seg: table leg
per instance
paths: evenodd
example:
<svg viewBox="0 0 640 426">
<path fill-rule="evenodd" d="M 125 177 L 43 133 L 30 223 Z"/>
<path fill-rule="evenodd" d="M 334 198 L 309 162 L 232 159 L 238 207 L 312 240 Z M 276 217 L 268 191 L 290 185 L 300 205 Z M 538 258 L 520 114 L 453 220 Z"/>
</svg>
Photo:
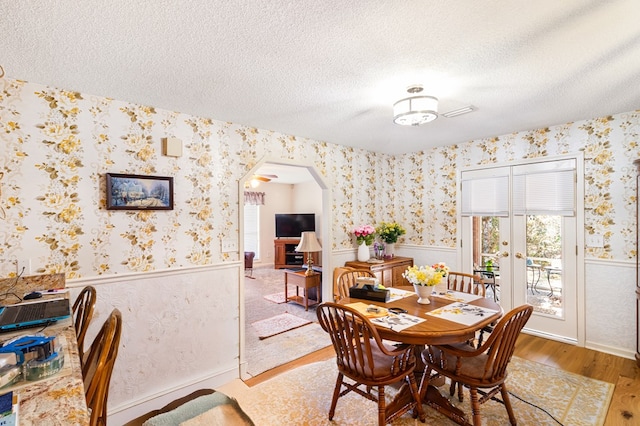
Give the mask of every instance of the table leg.
<svg viewBox="0 0 640 426">
<path fill-rule="evenodd" d="M 288 298 L 288 282 L 287 275 L 285 272 L 285 279 L 284 281 L 285 285 L 284 289 L 285 299 L 285 303 L 288 303 L 289 299 Z"/>
</svg>

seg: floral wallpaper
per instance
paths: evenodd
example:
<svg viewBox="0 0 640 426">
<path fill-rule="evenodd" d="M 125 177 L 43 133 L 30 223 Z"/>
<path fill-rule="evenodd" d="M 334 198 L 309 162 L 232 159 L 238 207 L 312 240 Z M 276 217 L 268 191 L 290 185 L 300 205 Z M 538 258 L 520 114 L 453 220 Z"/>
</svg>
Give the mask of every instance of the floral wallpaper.
<svg viewBox="0 0 640 426">
<path fill-rule="evenodd" d="M 239 237 L 238 182 L 261 159 L 284 159 L 314 165 L 332 190 L 331 211 L 332 240 L 329 247 L 337 253 L 356 249 L 351 229 L 360 224 L 398 221 L 408 230 L 398 241 L 400 245 L 456 248 L 456 175 L 461 168 L 584 152 L 585 184 L 585 232 L 604 235 L 604 248 L 585 248 L 587 259 L 618 260 L 586 271 L 588 326 L 590 343 L 633 353 L 635 330 L 627 325 L 633 322 L 635 303 L 630 269 L 619 265 L 635 259 L 635 159 L 639 158 L 640 110 L 393 156 L 366 151 L 250 127 L 0 77 L 0 277 L 16 276 L 15 260 L 31 259 L 32 273 L 62 273 L 75 284 L 74 292 L 87 283 L 99 285 L 97 313 L 90 332 L 95 332 L 112 307 L 118 307 L 126 317 L 118 360 L 114 371 L 109 402 L 116 416 L 142 401 L 199 380 L 216 378 L 222 372 L 234 375 L 238 367 L 241 290 L 239 269 L 227 266 L 228 262 L 240 260 L 237 253 L 221 253 L 221 240 Z M 104 177 L 107 172 L 174 176 L 174 211 L 106 211 Z M 608 302 L 618 310 L 599 310 L 601 289 L 611 276 L 623 277 L 616 291 L 606 295 L 630 294 L 623 306 L 617 299 Z M 161 140 L 171 136 L 183 141 L 183 157 L 176 158 L 161 155 Z M 177 368 L 165 368 L 177 358 L 183 361 Z M 193 323 L 188 334 L 180 324 Z M 192 340 L 192 332 L 206 337 Z"/>
<path fill-rule="evenodd" d="M 633 160 L 639 157 L 638 139 L 640 114 L 636 111 L 540 129 L 520 132 L 396 156 L 380 154 L 219 121 L 3 78 L 0 101 L 1 151 L 0 274 L 7 277 L 15 272 L 14 260 L 31 257 L 34 273 L 65 273 L 67 278 L 202 265 L 236 259 L 237 255 L 220 252 L 221 240 L 238 235 L 237 181 L 263 157 L 291 159 L 314 164 L 332 186 L 333 249 L 353 248 L 351 229 L 358 224 L 398 220 L 408 229 L 400 243 L 455 248 L 456 220 L 456 172 L 463 167 L 574 153 L 581 149 L 585 155 L 585 232 L 605 235 L 605 248 L 586 248 L 587 257 L 606 259 L 630 259 L 635 257 L 635 188 Z M 123 212 L 105 211 L 104 173 L 108 172 L 175 176 L 175 210 L 166 212 Z M 184 141 L 184 155 L 179 158 L 161 156 L 161 139 L 174 136 Z"/>
</svg>

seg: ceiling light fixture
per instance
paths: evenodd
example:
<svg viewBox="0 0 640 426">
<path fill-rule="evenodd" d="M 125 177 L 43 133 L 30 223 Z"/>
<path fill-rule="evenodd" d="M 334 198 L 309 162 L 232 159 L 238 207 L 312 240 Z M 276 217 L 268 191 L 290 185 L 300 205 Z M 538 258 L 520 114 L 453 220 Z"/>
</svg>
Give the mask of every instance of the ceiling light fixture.
<svg viewBox="0 0 640 426">
<path fill-rule="evenodd" d="M 438 106 L 438 99 L 432 96 L 412 96 L 398 101 L 393 105 L 394 121 L 396 124 L 408 126 L 418 126 L 435 120 L 438 116 L 437 110 Z M 414 94 L 422 92 L 423 88 L 420 86 L 412 86 L 407 89 L 407 93 Z"/>
</svg>

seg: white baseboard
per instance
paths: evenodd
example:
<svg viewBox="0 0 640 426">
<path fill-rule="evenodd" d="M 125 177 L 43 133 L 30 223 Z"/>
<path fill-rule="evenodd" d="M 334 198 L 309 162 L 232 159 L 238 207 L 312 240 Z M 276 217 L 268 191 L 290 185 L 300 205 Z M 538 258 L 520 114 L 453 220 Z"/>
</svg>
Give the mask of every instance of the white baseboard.
<svg viewBox="0 0 640 426">
<path fill-rule="evenodd" d="M 614 347 L 600 344 L 593 342 L 587 341 L 585 345 L 586 348 L 595 350 L 597 351 L 614 355 L 629 359 L 635 360 L 635 351 L 624 348 Z"/>
<path fill-rule="evenodd" d="M 118 425 L 122 425 L 149 412 L 163 407 L 173 401 L 183 397 L 197 390 L 204 389 L 214 389 L 232 381 L 239 377 L 238 369 L 234 368 L 226 371 L 219 372 L 211 376 L 198 379 L 171 389 L 167 389 L 159 393 L 134 401 L 130 401 L 117 407 L 110 408 L 108 411 L 108 424 Z"/>
</svg>

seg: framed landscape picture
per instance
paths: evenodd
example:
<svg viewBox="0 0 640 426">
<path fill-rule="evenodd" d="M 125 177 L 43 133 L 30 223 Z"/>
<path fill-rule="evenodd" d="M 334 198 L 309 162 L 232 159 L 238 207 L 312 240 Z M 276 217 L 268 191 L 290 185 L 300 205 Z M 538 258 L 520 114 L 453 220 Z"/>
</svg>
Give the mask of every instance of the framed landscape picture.
<svg viewBox="0 0 640 426">
<path fill-rule="evenodd" d="M 174 205 L 173 190 L 173 177 L 148 176 L 127 174 L 106 173 L 107 210 L 172 210 Z"/>
</svg>

